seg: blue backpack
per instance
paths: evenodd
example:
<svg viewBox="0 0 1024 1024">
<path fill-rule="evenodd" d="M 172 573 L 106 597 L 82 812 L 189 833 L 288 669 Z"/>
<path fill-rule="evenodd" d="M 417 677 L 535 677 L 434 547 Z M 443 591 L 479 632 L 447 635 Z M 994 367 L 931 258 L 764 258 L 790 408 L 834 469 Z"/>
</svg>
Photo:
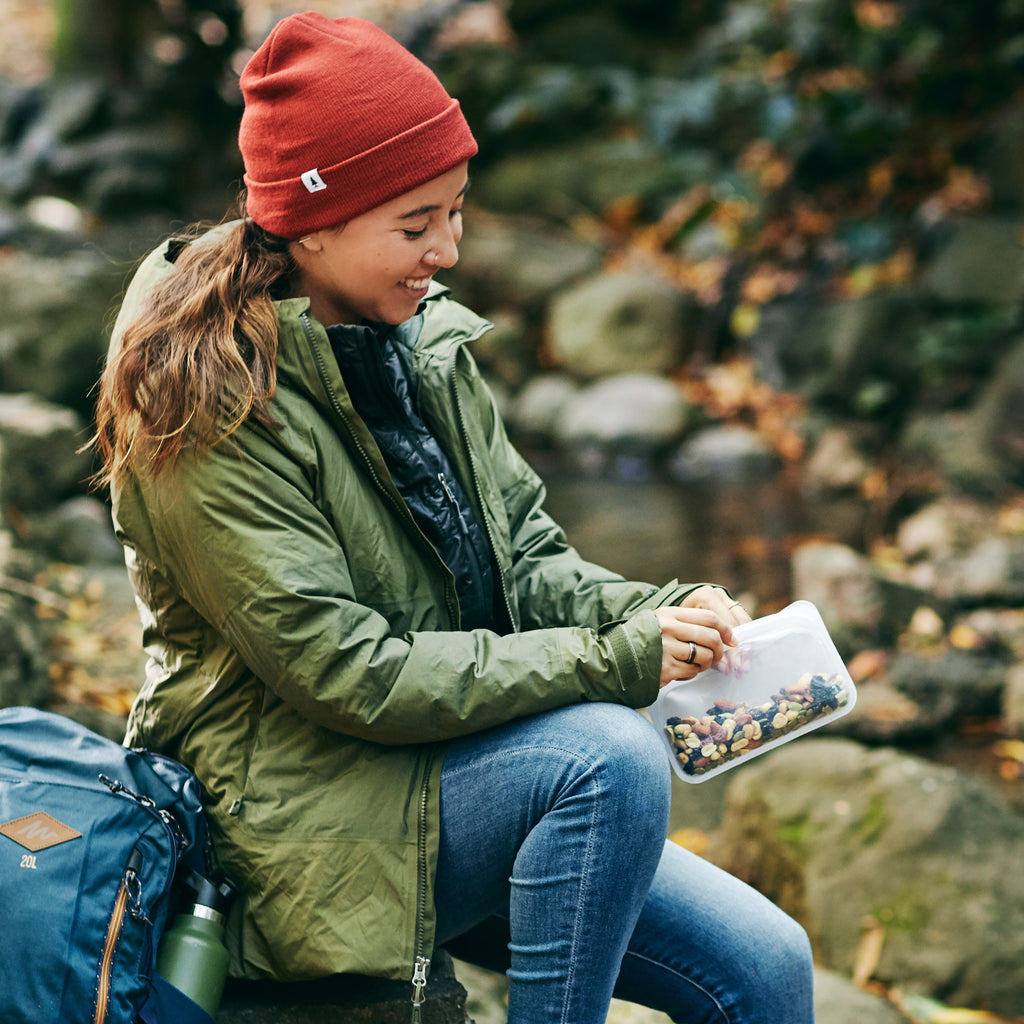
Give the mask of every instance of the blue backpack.
<svg viewBox="0 0 1024 1024">
<path fill-rule="evenodd" d="M 0 709 L 0 1020 L 5 1024 L 214 1024 L 210 1015 L 154 973 L 156 950 L 171 908 L 175 877 L 180 867 L 208 875 L 209 839 L 196 777 L 179 763 L 151 752 L 126 748 L 58 715 L 29 708 Z"/>
</svg>

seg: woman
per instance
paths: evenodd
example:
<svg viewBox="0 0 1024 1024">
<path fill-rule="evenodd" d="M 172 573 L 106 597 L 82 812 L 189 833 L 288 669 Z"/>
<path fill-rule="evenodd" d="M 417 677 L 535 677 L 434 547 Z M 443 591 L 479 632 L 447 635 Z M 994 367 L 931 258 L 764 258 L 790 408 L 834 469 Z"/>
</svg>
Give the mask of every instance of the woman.
<svg viewBox="0 0 1024 1024">
<path fill-rule="evenodd" d="M 812 961 L 803 931 L 754 891 L 666 841 L 670 772 L 656 730 L 638 713 L 670 679 L 692 677 L 721 659 L 745 613 L 721 587 L 635 584 L 581 559 L 542 509 L 543 487 L 511 445 L 467 348 L 490 325 L 454 301 L 432 277 L 455 263 L 474 141 L 458 105 L 423 64 L 367 21 L 300 14 L 281 21 L 242 73 L 246 212 L 239 221 L 164 246 L 145 260 L 124 298 L 100 388 L 97 444 L 144 625 L 149 670 L 129 719 L 128 742 L 160 749 L 192 766 L 204 785 L 219 863 L 245 890 L 228 929 L 233 975 L 292 980 L 349 971 L 410 979 L 418 1007 L 435 944 L 481 958 L 483 934 L 501 933 L 510 980 L 510 1022 L 603 1022 L 613 993 L 661 1009 L 677 1021 L 810 1022 Z"/>
</svg>

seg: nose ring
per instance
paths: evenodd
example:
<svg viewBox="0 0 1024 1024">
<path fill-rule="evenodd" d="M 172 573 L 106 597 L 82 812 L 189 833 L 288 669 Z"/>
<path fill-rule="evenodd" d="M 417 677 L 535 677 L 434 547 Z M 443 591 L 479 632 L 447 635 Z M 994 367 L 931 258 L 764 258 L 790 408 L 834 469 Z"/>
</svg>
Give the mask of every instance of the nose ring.
<svg viewBox="0 0 1024 1024">
<path fill-rule="evenodd" d="M 427 259 L 436 267 L 439 263 L 439 257 L 437 253 L 432 251 L 427 254 Z"/>
</svg>

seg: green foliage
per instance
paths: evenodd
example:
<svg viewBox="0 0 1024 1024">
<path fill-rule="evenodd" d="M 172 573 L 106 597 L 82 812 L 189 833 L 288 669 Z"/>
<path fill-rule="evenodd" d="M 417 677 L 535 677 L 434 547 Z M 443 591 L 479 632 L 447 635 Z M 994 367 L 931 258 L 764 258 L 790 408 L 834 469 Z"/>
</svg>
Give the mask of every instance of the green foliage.
<svg viewBox="0 0 1024 1024">
<path fill-rule="evenodd" d="M 927 0 L 898 4 L 889 0 L 750 0 L 718 10 L 718 5 L 703 5 L 702 20 L 653 41 L 643 29 L 646 16 L 626 17 L 627 5 L 604 3 L 591 10 L 579 4 L 512 4 L 511 14 L 522 35 L 518 52 L 481 49 L 452 53 L 442 69 L 454 91 L 466 98 L 472 124 L 484 136 L 487 159 L 523 148 L 567 143 L 596 135 L 629 134 L 672 152 L 698 144 L 710 147 L 722 165 L 734 160 L 753 139 L 769 140 L 794 166 L 789 188 L 816 190 L 826 183 L 840 183 L 852 200 L 866 196 L 865 173 L 882 158 L 892 161 L 905 186 L 937 187 L 946 169 L 984 128 L 983 116 L 1003 105 L 1019 84 L 1024 65 L 1024 0 L 1005 0 L 999 7 Z M 590 18 L 599 16 L 616 30 L 617 47 L 597 60 Z M 556 61 L 542 45 L 555 24 L 565 37 Z"/>
<path fill-rule="evenodd" d="M 912 340 L 913 355 L 927 387 L 947 388 L 953 385 L 967 391 L 966 385 L 981 377 L 987 375 L 1019 325 L 1019 312 L 1015 307 L 997 306 L 968 306 L 930 319 L 921 326 Z"/>
<path fill-rule="evenodd" d="M 947 218 L 986 211 L 991 189 L 978 164 L 999 115 L 1010 109 L 1024 82 L 1024 0 L 973 5 L 951 0 L 740 0 L 734 3 L 648 4 L 513 1 L 509 16 L 518 35 L 515 49 L 479 48 L 449 52 L 439 69 L 463 104 L 482 145 L 474 193 L 482 205 L 505 211 L 523 210 L 567 223 L 583 217 L 602 225 L 617 245 L 640 248 L 692 293 L 716 325 L 719 352 L 756 335 L 762 308 L 779 299 L 811 294 L 855 298 L 883 289 L 910 289 L 931 243 L 931 227 Z M 911 329 L 901 337 L 894 366 L 868 367 L 842 398 L 852 414 L 877 419 L 906 409 L 917 389 L 955 400 L 983 376 L 1014 325 L 1013 311 L 922 308 Z"/>
</svg>

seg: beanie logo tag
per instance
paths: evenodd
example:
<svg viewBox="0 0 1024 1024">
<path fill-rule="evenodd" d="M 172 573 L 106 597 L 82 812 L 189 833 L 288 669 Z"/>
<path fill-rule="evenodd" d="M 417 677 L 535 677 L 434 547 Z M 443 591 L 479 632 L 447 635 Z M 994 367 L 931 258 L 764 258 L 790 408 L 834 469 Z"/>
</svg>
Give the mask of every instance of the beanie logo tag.
<svg viewBox="0 0 1024 1024">
<path fill-rule="evenodd" d="M 314 168 L 306 171 L 301 176 L 301 180 L 308 192 L 313 193 L 327 189 L 327 185 L 320 176 L 318 169 Z"/>
</svg>

